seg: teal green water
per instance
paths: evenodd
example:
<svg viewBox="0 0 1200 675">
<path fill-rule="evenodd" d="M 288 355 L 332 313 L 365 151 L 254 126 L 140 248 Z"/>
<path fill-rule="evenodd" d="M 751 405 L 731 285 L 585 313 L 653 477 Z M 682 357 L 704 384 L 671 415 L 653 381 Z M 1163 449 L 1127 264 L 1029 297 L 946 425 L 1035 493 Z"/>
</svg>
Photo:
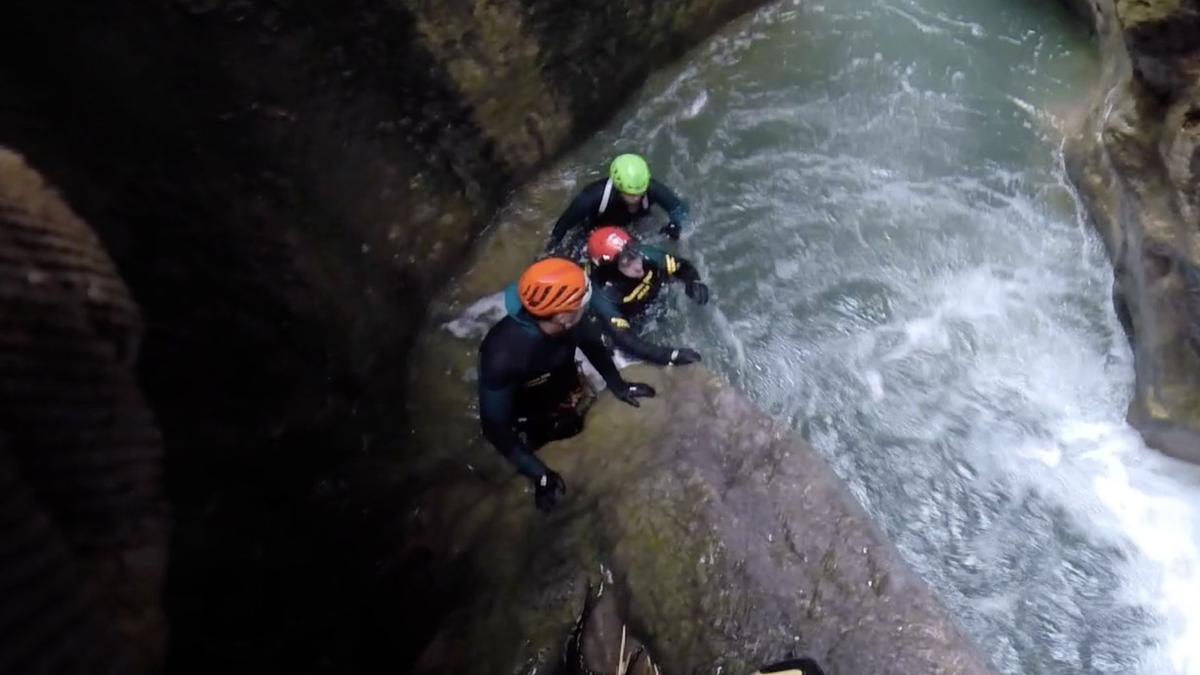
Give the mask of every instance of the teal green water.
<svg viewBox="0 0 1200 675">
<path fill-rule="evenodd" d="M 1196 542 L 1196 469 L 1176 465 L 1145 449 L 1123 420 L 1132 374 L 1130 353 L 1110 306 L 1111 270 L 1062 173 L 1059 129 L 1084 106 L 1099 69 L 1085 33 L 1056 3 L 991 0 L 828 0 L 775 4 L 736 24 L 648 83 L 611 126 L 570 156 L 509 210 L 508 221 L 549 223 L 571 193 L 618 152 L 643 151 L 657 176 L 689 198 L 694 218 L 678 250 L 698 264 L 714 290 L 712 306 L 698 309 L 676 292 L 653 330 L 660 339 L 695 345 L 714 369 L 807 437 L 827 458 L 1004 673 L 1200 673 L 1200 554 Z M 657 240 L 657 222 L 642 229 Z"/>
</svg>

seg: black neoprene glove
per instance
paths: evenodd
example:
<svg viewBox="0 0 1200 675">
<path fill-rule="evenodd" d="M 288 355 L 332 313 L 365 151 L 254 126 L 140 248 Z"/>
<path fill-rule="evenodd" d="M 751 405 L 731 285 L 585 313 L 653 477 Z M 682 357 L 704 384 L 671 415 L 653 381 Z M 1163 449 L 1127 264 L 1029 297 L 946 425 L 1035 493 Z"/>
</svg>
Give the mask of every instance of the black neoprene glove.
<svg viewBox="0 0 1200 675">
<path fill-rule="evenodd" d="M 783 675 L 824 675 L 824 672 L 816 662 L 810 658 L 802 657 L 803 658 L 793 659 L 767 666 L 762 667 L 755 675 L 770 675 L 774 674 Z"/>
<path fill-rule="evenodd" d="M 677 241 L 680 237 L 681 231 L 681 227 L 679 223 L 671 221 L 660 230 L 660 234 L 666 234 L 671 239 Z"/>
<path fill-rule="evenodd" d="M 557 440 L 569 438 L 578 434 L 583 430 L 583 417 L 578 414 L 563 414 L 558 416 L 551 422 L 548 435 L 550 439 Z"/>
<path fill-rule="evenodd" d="M 697 281 L 690 281 L 685 286 L 685 291 L 687 296 L 693 300 L 699 305 L 705 305 L 709 299 L 709 289 L 704 283 Z"/>
<path fill-rule="evenodd" d="M 554 508 L 566 491 L 565 484 L 560 475 L 551 470 L 547 470 L 540 478 L 535 480 L 535 504 L 538 509 L 547 513 Z"/>
<path fill-rule="evenodd" d="M 701 356 L 699 352 L 689 348 L 679 348 L 673 350 L 670 361 L 670 365 L 685 365 L 697 362 L 701 360 Z"/>
<path fill-rule="evenodd" d="M 656 394 L 655 390 L 648 384 L 640 383 L 623 382 L 619 387 L 613 389 L 614 396 L 623 402 L 634 407 L 641 407 L 638 398 L 653 398 Z"/>
</svg>

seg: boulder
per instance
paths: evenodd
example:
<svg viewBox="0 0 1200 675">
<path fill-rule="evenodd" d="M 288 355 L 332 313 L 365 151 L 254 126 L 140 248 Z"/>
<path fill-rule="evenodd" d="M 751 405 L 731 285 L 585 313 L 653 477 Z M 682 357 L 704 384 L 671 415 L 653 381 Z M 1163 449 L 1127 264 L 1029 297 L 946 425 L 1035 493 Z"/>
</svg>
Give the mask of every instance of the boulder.
<svg viewBox="0 0 1200 675">
<path fill-rule="evenodd" d="M 1136 385 L 1127 416 L 1150 446 L 1184 460 L 1200 463 L 1200 3 L 1195 0 L 1096 0 L 1088 3 L 1072 3 L 1093 25 L 1104 63 L 1102 86 L 1097 91 L 1090 115 L 1067 139 L 1067 167 L 1104 241 L 1114 269 L 1114 305 L 1130 338 L 1135 357 Z"/>
<path fill-rule="evenodd" d="M 428 494 L 423 531 L 438 554 L 474 570 L 470 599 L 450 616 L 421 662 L 420 673 L 549 673 L 561 662 L 590 589 L 606 583 L 612 596 L 603 626 L 589 633 L 617 653 L 618 635 L 626 632 L 627 648 L 644 644 L 662 673 L 751 673 L 760 665 L 795 655 L 813 655 L 831 675 L 885 672 L 968 674 L 992 672 L 922 581 L 914 575 L 820 455 L 702 367 L 667 369 L 635 366 L 625 370 L 626 379 L 652 383 L 659 395 L 634 409 L 602 393 L 580 436 L 547 446 L 539 454 L 568 482 L 567 498 L 548 516 L 535 510 L 526 479 L 516 476 L 485 443 L 444 452 L 445 462 L 466 459 L 487 469 L 461 478 L 455 489 Z"/>
</svg>

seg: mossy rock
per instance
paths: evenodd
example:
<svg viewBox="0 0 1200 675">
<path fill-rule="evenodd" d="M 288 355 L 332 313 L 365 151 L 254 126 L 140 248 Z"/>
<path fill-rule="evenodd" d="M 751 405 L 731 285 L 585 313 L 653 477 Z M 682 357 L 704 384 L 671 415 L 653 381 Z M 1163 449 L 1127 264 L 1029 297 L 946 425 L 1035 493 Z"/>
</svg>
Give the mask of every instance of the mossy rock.
<svg viewBox="0 0 1200 675">
<path fill-rule="evenodd" d="M 1118 0 L 1116 4 L 1118 15 L 1124 25 L 1128 28 L 1134 28 L 1139 24 L 1163 21 L 1175 16 L 1188 5 L 1195 4 L 1179 0 Z"/>
<path fill-rule="evenodd" d="M 655 385 L 659 395 L 632 409 L 604 393 L 593 407 L 582 435 L 543 448 L 542 459 L 563 475 L 569 489 L 563 502 L 549 516 L 536 512 L 526 482 L 518 477 L 459 495 L 474 502 L 475 542 L 466 555 L 485 580 L 478 599 L 456 615 L 424 661 L 425 672 L 520 672 L 556 664 L 591 583 L 610 582 L 631 630 L 641 637 L 664 672 L 751 672 L 757 665 L 799 652 L 815 655 L 832 672 L 990 673 L 974 646 L 959 632 L 926 585 L 911 572 L 827 464 L 814 450 L 754 408 L 750 402 L 703 368 L 660 369 L 638 366 L 625 370 L 625 378 Z M 458 525 L 447 521 L 438 527 L 448 532 Z"/>
</svg>

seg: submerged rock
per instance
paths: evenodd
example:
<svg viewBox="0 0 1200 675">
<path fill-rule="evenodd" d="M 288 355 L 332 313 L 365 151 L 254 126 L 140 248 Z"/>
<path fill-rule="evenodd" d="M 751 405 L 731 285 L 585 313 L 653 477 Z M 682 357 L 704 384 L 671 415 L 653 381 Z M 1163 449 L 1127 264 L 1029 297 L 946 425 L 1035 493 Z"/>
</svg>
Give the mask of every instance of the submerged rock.
<svg viewBox="0 0 1200 675">
<path fill-rule="evenodd" d="M 426 534 L 445 557 L 465 560 L 478 573 L 473 598 L 446 621 L 433 647 L 423 656 L 421 673 L 551 672 L 560 662 L 590 588 L 600 581 L 611 585 L 607 617 L 589 636 L 614 650 L 614 637 L 622 627 L 646 647 L 663 673 L 751 673 L 761 664 L 804 653 L 816 657 L 829 673 L 989 673 L 984 660 L 953 624 L 928 587 L 910 571 L 827 464 L 814 450 L 760 412 L 747 399 L 702 368 L 663 369 L 635 366 L 625 377 L 653 384 L 660 394 L 635 410 L 604 394 L 592 409 L 583 435 L 545 447 L 540 455 L 568 481 L 567 499 L 549 517 L 535 511 L 523 478 L 463 481 L 430 497 Z"/>
<path fill-rule="evenodd" d="M 1192 0 L 1099 0 L 1069 3 L 1094 24 L 1105 65 L 1103 87 L 1097 94 L 1091 115 L 1067 142 L 1067 167 L 1103 238 L 1115 270 L 1114 303 L 1133 345 L 1136 364 L 1136 389 L 1127 416 L 1151 447 L 1192 462 L 1200 462 L 1200 4 Z"/>
</svg>

